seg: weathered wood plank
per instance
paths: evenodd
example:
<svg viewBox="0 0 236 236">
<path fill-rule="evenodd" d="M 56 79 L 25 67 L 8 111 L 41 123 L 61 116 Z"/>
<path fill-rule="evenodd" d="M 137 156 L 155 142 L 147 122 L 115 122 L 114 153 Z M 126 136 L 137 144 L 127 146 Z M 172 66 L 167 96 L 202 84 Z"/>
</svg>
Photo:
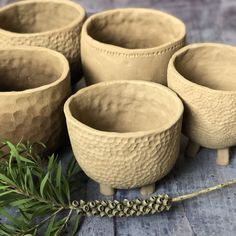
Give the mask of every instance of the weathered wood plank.
<svg viewBox="0 0 236 236">
<path fill-rule="evenodd" d="M 93 217 L 94 218 L 85 218 L 78 234 L 79 235 L 120 235 L 124 236 L 149 235 L 159 235 L 186 236 L 197 235 L 201 236 L 218 235 L 231 236 L 235 235 L 236 229 L 236 224 L 235 220 L 236 216 L 236 194 L 235 187 L 231 187 L 211 194 L 187 201 L 174 207 L 170 212 L 152 216 L 132 218 L 119 218 L 113 219 Z M 145 1 L 137 0 L 76 0 L 90 12 L 95 12 L 116 7 L 146 7 L 157 8 L 175 15 L 180 18 L 186 23 L 188 32 L 188 42 L 198 42 L 207 41 L 222 42 L 236 45 L 236 0 L 194 0 L 196 1 L 182 0 L 175 1 L 169 0 L 149 0 Z M 215 165 L 216 157 L 216 153 L 214 150 L 202 149 L 195 159 L 185 160 L 182 154 L 174 169 L 169 176 L 162 180 L 157 185 L 158 188 L 156 193 L 167 193 L 174 196 L 194 191 L 216 184 L 223 182 L 229 179 L 236 179 L 236 147 L 231 152 L 231 162 L 229 166 L 225 167 Z M 98 185 L 91 180 L 87 187 L 87 199 L 102 199 L 106 198 L 99 194 Z M 140 197 L 138 190 L 119 190 L 114 197 L 117 199 Z M 0 0 L 0 5 L 3 5 L 13 0 Z"/>
<path fill-rule="evenodd" d="M 155 235 L 193 235 L 193 232 L 186 216 L 185 215 L 184 208 L 180 205 L 175 209 L 171 209 L 170 211 L 155 215 L 142 217 L 118 218 L 116 218 L 116 233 L 121 236 L 126 235 L 144 235 L 142 236 Z M 164 193 L 168 193 L 171 195 L 175 195 L 177 191 L 177 187 L 175 179 L 170 175 L 159 183 L 157 185 L 157 190 L 154 194 Z M 116 195 L 116 198 L 120 200 L 126 198 L 130 199 L 135 198 L 140 198 L 139 190 L 119 190 Z"/>
<path fill-rule="evenodd" d="M 79 231 L 78 236 L 85 236 L 89 235 L 94 236 L 113 235 L 115 234 L 114 227 L 114 219 L 112 218 L 89 217 L 88 217 L 85 217 L 81 227 Z M 110 197 L 105 197 L 100 194 L 98 184 L 92 181 L 89 181 L 87 185 L 87 200 L 104 199 L 113 199 Z"/>
</svg>

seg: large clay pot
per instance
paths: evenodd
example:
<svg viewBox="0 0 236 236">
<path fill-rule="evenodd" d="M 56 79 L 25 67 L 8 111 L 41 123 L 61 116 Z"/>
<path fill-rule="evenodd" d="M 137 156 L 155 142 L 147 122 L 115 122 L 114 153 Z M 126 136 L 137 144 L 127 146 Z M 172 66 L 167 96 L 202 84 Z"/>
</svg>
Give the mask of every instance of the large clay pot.
<svg viewBox="0 0 236 236">
<path fill-rule="evenodd" d="M 60 144 L 64 137 L 64 132 L 66 127 L 63 112 L 63 104 L 70 94 L 70 85 L 69 66 L 65 57 L 60 53 L 45 48 L 35 47 L 10 47 L 12 48 L 0 49 L 0 137 L 16 143 L 20 141 L 41 142 L 47 145 L 47 151 L 54 151 Z"/>
<path fill-rule="evenodd" d="M 155 188 L 155 182 L 162 178 L 171 170 L 175 163 L 179 153 L 180 137 L 182 120 L 183 106 L 179 98 L 170 90 L 164 86 L 154 83 L 142 81 L 109 81 L 90 86 L 81 90 L 67 100 L 64 107 L 70 139 L 75 157 L 86 174 L 100 184 L 100 191 L 104 194 L 108 195 L 113 194 L 114 189 L 141 187 L 141 193 L 146 194 L 152 193 Z"/>
<path fill-rule="evenodd" d="M 80 51 L 80 34 L 83 23 L 85 19 L 85 11 L 81 6 L 71 1 L 63 0 L 30 0 L 26 1 L 19 1 L 1 8 L 0 9 L 0 47 L 25 45 L 26 46 L 37 46 L 44 47 L 55 50 L 63 54 L 68 60 L 70 64 L 72 79 L 74 82 L 81 78 L 82 74 L 81 72 Z"/>
<path fill-rule="evenodd" d="M 176 18 L 170 15 L 160 11 L 148 9 L 141 9 L 119 9 L 111 10 L 96 14 L 88 18 L 83 27 L 81 38 L 81 54 L 83 67 L 87 84 L 91 84 L 103 81 L 112 80 L 146 80 L 166 84 L 167 66 L 169 60 L 173 53 L 183 46 L 185 42 L 185 26 L 183 22 Z"/>
<path fill-rule="evenodd" d="M 236 48 L 231 46 L 221 44 L 209 43 L 202 43 L 190 45 L 182 49 L 175 53 L 170 61 L 168 69 L 168 86 L 178 94 L 182 100 L 185 106 L 184 120 L 183 125 L 183 131 L 189 139 L 189 143 L 186 154 L 189 156 L 195 156 L 200 146 L 209 148 L 218 149 L 218 156 L 217 163 L 223 165 L 229 164 L 229 147 L 236 145 L 236 68 L 235 64 L 236 58 Z"/>
</svg>

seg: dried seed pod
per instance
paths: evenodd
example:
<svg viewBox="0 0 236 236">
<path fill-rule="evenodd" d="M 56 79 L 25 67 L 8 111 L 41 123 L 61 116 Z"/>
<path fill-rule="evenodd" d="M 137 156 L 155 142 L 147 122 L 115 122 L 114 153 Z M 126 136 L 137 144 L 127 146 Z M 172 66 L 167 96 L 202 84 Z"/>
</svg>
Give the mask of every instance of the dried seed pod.
<svg viewBox="0 0 236 236">
<path fill-rule="evenodd" d="M 101 217 L 106 216 L 110 217 L 117 216 L 121 217 L 126 216 L 134 216 L 132 215 L 138 216 L 142 215 L 153 214 L 164 211 L 168 211 L 171 207 L 172 203 L 178 202 L 198 196 L 202 194 L 208 193 L 215 190 L 234 184 L 236 184 L 236 180 L 232 180 L 227 182 L 223 184 L 218 185 L 189 194 L 173 198 L 171 198 L 166 194 L 162 195 L 152 196 L 148 199 L 144 200 L 139 199 L 131 200 L 124 199 L 123 201 L 116 201 L 118 200 L 110 201 L 101 201 L 97 200 L 88 202 L 82 200 L 78 201 L 73 201 L 72 206 L 76 210 L 77 214 L 88 215 L 88 216 L 93 215 L 100 215 Z"/>
<path fill-rule="evenodd" d="M 99 212 L 103 212 L 105 210 L 104 206 L 100 205 L 98 205 L 97 208 Z"/>
<path fill-rule="evenodd" d="M 93 201 L 91 201 L 91 203 L 90 201 L 88 205 L 92 208 L 96 207 L 96 203 Z"/>
</svg>

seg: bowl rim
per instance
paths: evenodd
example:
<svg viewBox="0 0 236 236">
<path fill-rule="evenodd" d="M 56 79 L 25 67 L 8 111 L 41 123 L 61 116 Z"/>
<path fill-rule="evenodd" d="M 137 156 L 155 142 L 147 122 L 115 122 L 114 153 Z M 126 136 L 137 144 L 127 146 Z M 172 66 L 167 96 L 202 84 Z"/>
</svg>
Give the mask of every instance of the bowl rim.
<svg viewBox="0 0 236 236">
<path fill-rule="evenodd" d="M 169 50 L 177 48 L 179 46 L 184 44 L 183 40 L 185 39 L 186 35 L 186 27 L 183 21 L 176 17 L 172 15 L 162 11 L 156 9 L 140 8 L 118 8 L 116 9 L 108 10 L 94 14 L 87 18 L 82 28 L 81 39 L 86 38 L 85 42 L 90 45 L 94 47 L 107 53 L 128 54 L 151 54 L 159 52 L 160 54 L 163 53 L 167 52 Z M 171 41 L 167 43 L 162 44 L 158 46 L 146 48 L 137 48 L 131 49 L 101 42 L 95 39 L 88 34 L 87 28 L 88 26 L 94 18 L 99 17 L 105 15 L 109 15 L 113 13 L 120 12 L 128 12 L 130 11 L 145 12 L 157 14 L 159 17 L 164 16 L 169 18 L 178 23 L 180 30 L 179 36 L 173 41 Z"/>
<path fill-rule="evenodd" d="M 0 9 L 0 14 L 8 10 L 17 6 L 27 5 L 41 3 L 45 4 L 50 3 L 55 3 L 62 4 L 70 6 L 77 10 L 79 14 L 78 15 L 75 19 L 68 24 L 62 27 L 56 28 L 56 29 L 33 33 L 23 33 L 15 32 L 0 28 L 0 33 L 6 35 L 17 37 L 25 37 L 40 36 L 44 36 L 49 34 L 56 33 L 63 31 L 69 28 L 73 28 L 85 20 L 86 16 L 86 12 L 84 8 L 80 5 L 77 3 L 71 1 L 65 0 L 24 0 L 22 1 L 14 2 L 7 5 L 1 8 Z"/>
<path fill-rule="evenodd" d="M 95 84 L 84 88 L 80 90 L 76 93 L 67 99 L 67 100 L 64 105 L 64 111 L 66 118 L 67 122 L 72 122 L 74 125 L 95 135 L 114 137 L 127 137 L 125 138 L 134 137 L 140 137 L 145 136 L 151 134 L 155 134 L 160 133 L 169 129 L 177 123 L 182 117 L 184 109 L 183 103 L 177 95 L 177 94 L 167 87 L 163 85 L 156 83 L 147 81 L 133 80 L 115 80 L 111 81 L 106 81 Z M 86 93 L 88 90 L 95 89 L 98 87 L 105 87 L 111 85 L 115 85 L 118 84 L 130 84 L 148 86 L 159 89 L 164 91 L 175 99 L 177 109 L 178 109 L 175 115 L 172 120 L 161 127 L 158 128 L 145 131 L 122 132 L 116 132 L 102 131 L 91 127 L 83 123 L 74 117 L 71 112 L 70 107 L 71 102 L 77 97 L 84 93 Z"/>
<path fill-rule="evenodd" d="M 3 92 L 5 91 L 0 91 L 0 96 L 13 96 L 17 95 L 18 96 L 32 93 L 44 91 L 51 88 L 56 86 L 68 78 L 70 81 L 70 77 L 69 64 L 65 56 L 58 52 L 47 48 L 34 46 L 9 46 L 11 47 L 0 48 L 0 52 L 3 51 L 24 51 L 41 52 L 45 52 L 49 55 L 51 55 L 57 58 L 58 58 L 61 63 L 61 66 L 63 69 L 61 74 L 60 77 L 51 83 L 36 87 L 37 88 L 32 88 L 19 91 L 9 91 Z"/>
<path fill-rule="evenodd" d="M 181 82 L 185 83 L 186 85 L 193 86 L 197 89 L 199 90 L 209 92 L 207 93 L 222 94 L 230 95 L 235 94 L 236 96 L 236 90 L 227 90 L 213 89 L 203 85 L 198 84 L 189 80 L 179 73 L 174 64 L 175 62 L 176 57 L 180 56 L 179 55 L 184 53 L 189 50 L 198 48 L 207 47 L 227 48 L 236 52 L 236 47 L 234 46 L 221 43 L 204 42 L 206 43 L 194 43 L 186 46 L 180 49 L 172 55 L 168 65 L 167 85 L 168 83 L 168 79 L 170 76 L 168 75 L 172 72 L 174 72 L 178 77 L 175 78 L 181 80 Z"/>
</svg>

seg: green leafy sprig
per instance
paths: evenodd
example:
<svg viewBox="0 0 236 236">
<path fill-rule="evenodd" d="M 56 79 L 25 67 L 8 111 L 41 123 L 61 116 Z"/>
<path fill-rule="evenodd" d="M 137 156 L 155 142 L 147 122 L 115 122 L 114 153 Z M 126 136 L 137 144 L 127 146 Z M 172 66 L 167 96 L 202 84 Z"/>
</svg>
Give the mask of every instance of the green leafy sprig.
<svg viewBox="0 0 236 236">
<path fill-rule="evenodd" d="M 7 236 L 39 235 L 50 236 L 65 235 L 65 231 L 69 229 L 69 235 L 75 235 L 79 227 L 81 216 L 106 216 L 110 217 L 135 216 L 153 214 L 164 211 L 169 210 L 173 204 L 217 190 L 230 185 L 236 184 L 236 180 L 232 180 L 225 183 L 221 184 L 188 194 L 171 198 L 166 194 L 162 195 L 152 196 L 148 199 L 139 199 L 129 200 L 125 199 L 121 201 L 113 200 L 114 201 L 100 200 L 90 201 L 76 200 L 72 200 L 73 192 L 79 187 L 78 183 L 84 183 L 84 176 L 74 158 L 71 159 L 65 171 L 63 171 L 61 162 L 55 155 L 51 155 L 48 159 L 47 165 L 43 164 L 43 159 L 34 152 L 33 145 L 20 143 L 14 146 L 11 142 L 8 141 L 0 143 L 0 214 L 10 221 L 6 223 L 0 223 L 0 235 Z M 14 218 L 8 211 L 9 207 L 16 209 L 17 214 Z"/>
<path fill-rule="evenodd" d="M 53 235 L 61 235 L 66 229 L 69 223 L 74 225 L 71 235 L 75 234 L 78 228 L 80 217 L 73 209 L 71 200 L 71 196 L 75 188 L 73 183 L 75 179 L 82 172 L 74 158 L 72 158 L 64 174 L 61 163 L 55 155 L 49 156 L 47 166 L 43 165 L 41 157 L 34 153 L 33 145 L 20 143 L 15 145 L 8 141 L 2 143 L 0 148 L 2 151 L 0 155 L 0 214 L 8 219 L 9 223 L 0 223 L 0 235 L 5 235 L 9 236 L 16 235 L 36 235 L 43 226 L 45 231 L 43 235 L 48 236 Z M 18 215 L 14 217 L 10 215 L 7 208 L 16 208 Z"/>
</svg>

